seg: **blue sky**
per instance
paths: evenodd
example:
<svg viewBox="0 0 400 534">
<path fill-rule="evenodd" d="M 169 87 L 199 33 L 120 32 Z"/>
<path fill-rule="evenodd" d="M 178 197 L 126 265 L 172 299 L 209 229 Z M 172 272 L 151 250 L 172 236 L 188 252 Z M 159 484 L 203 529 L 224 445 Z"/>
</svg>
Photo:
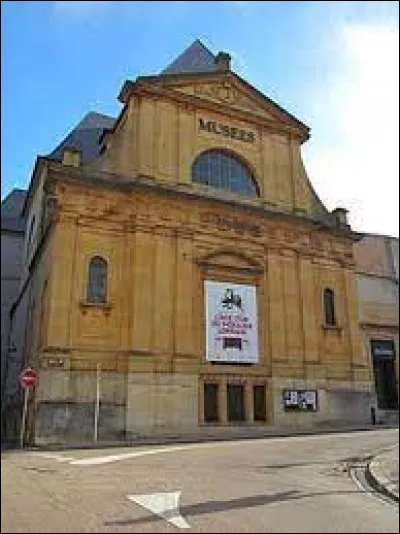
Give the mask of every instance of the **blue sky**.
<svg viewBox="0 0 400 534">
<path fill-rule="evenodd" d="M 311 139 L 304 145 L 303 156 L 308 174 L 318 194 L 330 210 L 339 205 L 349 209 L 349 218 L 354 230 L 399 236 L 399 11 L 397 2 L 323 2 L 179 1 L 163 2 L 73 1 L 33 2 L 1 1 L 1 8 L 1 141 L 2 198 L 14 187 L 27 188 L 36 156 L 48 154 L 78 121 L 91 110 L 116 116 L 121 108 L 116 96 L 125 80 L 159 72 L 198 37 L 215 53 L 223 49 L 231 53 L 233 70 L 311 127 Z"/>
</svg>

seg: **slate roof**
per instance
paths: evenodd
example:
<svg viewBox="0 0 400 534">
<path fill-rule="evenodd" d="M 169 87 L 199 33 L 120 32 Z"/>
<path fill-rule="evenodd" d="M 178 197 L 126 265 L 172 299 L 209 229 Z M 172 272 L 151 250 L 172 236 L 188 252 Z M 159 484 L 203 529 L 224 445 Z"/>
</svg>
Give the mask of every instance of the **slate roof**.
<svg viewBox="0 0 400 534">
<path fill-rule="evenodd" d="M 94 112 L 89 112 L 82 120 L 47 157 L 57 161 L 61 161 L 64 148 L 75 148 L 81 151 L 82 159 L 82 163 L 89 163 L 99 156 L 101 146 L 99 140 L 104 130 L 111 128 L 116 120 L 112 117 Z"/>
<path fill-rule="evenodd" d="M 25 219 L 21 217 L 21 215 L 27 192 L 19 189 L 13 189 L 1 203 L 1 230 L 6 230 L 16 232 L 24 232 L 25 226 Z"/>
<path fill-rule="evenodd" d="M 107 115 L 94 112 L 89 112 L 78 125 L 74 127 L 71 131 L 51 153 L 47 157 L 61 162 L 63 150 L 68 147 L 80 150 L 83 164 L 89 163 L 95 159 L 100 155 L 101 144 L 99 144 L 100 139 L 104 131 L 112 128 L 116 121 L 116 119 Z M 187 47 L 174 61 L 163 70 L 161 74 L 174 74 L 217 71 L 217 67 L 215 61 L 215 57 L 205 46 L 200 40 L 195 40 L 192 44 Z"/>
<path fill-rule="evenodd" d="M 52 152 L 46 157 L 57 161 L 61 161 L 63 151 L 65 147 L 80 149 L 83 163 L 89 163 L 99 156 L 101 147 L 99 140 L 104 130 L 111 128 L 115 122 L 115 118 L 94 112 L 89 112 L 70 132 Z M 1 229 L 16 232 L 24 232 L 25 224 L 25 220 L 20 217 L 24 204 L 27 192 L 19 189 L 14 189 L 9 194 L 1 203 Z"/>
<path fill-rule="evenodd" d="M 196 40 L 188 47 L 170 64 L 161 72 L 161 75 L 169 74 L 199 73 L 204 72 L 214 72 L 218 70 L 215 61 L 215 57 L 204 45 L 200 40 Z"/>
<path fill-rule="evenodd" d="M 99 156 L 102 146 L 99 142 L 105 130 L 110 130 L 115 124 L 117 119 L 104 114 L 89 112 L 68 134 L 60 143 L 47 157 L 56 161 L 61 161 L 64 148 L 74 148 L 80 150 L 83 164 L 88 164 Z M 209 73 L 218 72 L 218 67 L 215 61 L 217 57 L 198 39 L 191 44 L 171 63 L 157 76 L 202 73 Z M 15 188 L 2 203 L 1 222 L 1 228 L 5 227 L 23 230 L 23 221 L 17 216 L 9 214 L 10 206 L 15 204 L 14 209 L 20 205 L 21 210 L 25 200 L 26 192 Z"/>
</svg>

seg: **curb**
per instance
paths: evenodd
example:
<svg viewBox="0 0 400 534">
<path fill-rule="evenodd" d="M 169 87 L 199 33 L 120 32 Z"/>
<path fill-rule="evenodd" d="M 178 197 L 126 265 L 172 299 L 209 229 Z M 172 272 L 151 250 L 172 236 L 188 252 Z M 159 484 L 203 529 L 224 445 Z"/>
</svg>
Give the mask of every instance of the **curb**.
<svg viewBox="0 0 400 534">
<path fill-rule="evenodd" d="M 372 461 L 367 464 L 366 477 L 368 482 L 374 489 L 398 503 L 399 501 L 399 496 L 398 485 L 394 483 L 389 479 L 385 475 L 382 470 L 380 466 L 379 459 L 381 455 L 377 455 Z"/>
</svg>

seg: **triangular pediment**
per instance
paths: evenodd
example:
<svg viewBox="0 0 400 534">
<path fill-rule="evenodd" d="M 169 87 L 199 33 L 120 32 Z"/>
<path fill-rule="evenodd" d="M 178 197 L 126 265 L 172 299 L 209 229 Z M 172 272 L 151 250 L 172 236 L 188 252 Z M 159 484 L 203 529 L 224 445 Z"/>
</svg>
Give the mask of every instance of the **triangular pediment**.
<svg viewBox="0 0 400 534">
<path fill-rule="evenodd" d="M 253 114 L 266 120 L 299 129 L 307 135 L 308 127 L 237 75 L 230 71 L 230 72 L 152 76 L 139 78 L 138 83 L 174 92 L 186 97 L 191 97 L 239 111 Z"/>
<path fill-rule="evenodd" d="M 196 83 L 176 87 L 175 90 L 203 99 L 212 101 L 219 104 L 223 104 L 235 109 L 255 113 L 272 120 L 276 119 L 273 113 L 258 102 L 245 90 L 231 80 L 221 79 L 212 81 L 200 81 Z"/>
</svg>

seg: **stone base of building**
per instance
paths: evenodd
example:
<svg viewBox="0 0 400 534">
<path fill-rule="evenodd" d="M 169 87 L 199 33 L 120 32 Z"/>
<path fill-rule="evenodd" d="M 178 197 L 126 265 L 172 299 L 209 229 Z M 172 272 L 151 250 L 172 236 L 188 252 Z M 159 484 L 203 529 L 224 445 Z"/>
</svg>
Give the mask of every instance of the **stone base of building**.
<svg viewBox="0 0 400 534">
<path fill-rule="evenodd" d="M 98 442 L 125 441 L 166 437 L 170 439 L 185 437 L 211 439 L 220 436 L 237 437 L 250 435 L 262 435 L 281 430 L 295 433 L 303 430 L 371 426 L 371 407 L 377 404 L 369 382 L 359 382 L 270 378 L 264 379 L 267 389 L 265 422 L 254 421 L 251 410 L 246 412 L 246 419 L 239 422 L 227 422 L 226 414 L 218 423 L 206 423 L 204 419 L 202 381 L 197 375 L 158 373 L 132 373 L 124 376 L 102 375 L 103 392 L 108 394 L 101 398 L 97 422 L 97 438 Z M 57 399 L 37 399 L 34 435 L 34 445 L 92 443 L 96 442 L 94 383 L 85 393 L 73 400 Z M 284 390 L 314 390 L 318 396 L 316 410 L 288 410 L 283 398 Z M 244 386 L 246 407 L 251 404 L 252 389 Z M 374 423 L 391 422 L 386 418 Z M 86 377 L 88 384 L 96 378 Z M 110 394 L 118 389 L 119 395 Z M 230 383 L 228 378 L 223 384 Z"/>
<path fill-rule="evenodd" d="M 376 423 L 379 424 L 383 424 L 398 425 L 399 423 L 399 411 L 395 409 L 393 410 L 385 410 L 377 409 L 376 412 Z"/>
<path fill-rule="evenodd" d="M 59 401 L 55 402 L 47 401 L 38 404 L 35 431 L 35 444 L 56 443 L 65 443 L 77 441 L 90 442 L 95 440 L 95 427 L 94 423 L 95 415 L 95 402 L 65 402 Z M 123 439 L 125 434 L 125 406 L 111 403 L 101 403 L 100 406 L 97 431 L 98 440 Z"/>
<path fill-rule="evenodd" d="M 376 399 L 369 382 L 360 382 L 356 383 L 347 381 L 319 380 L 296 380 L 277 378 L 272 379 L 274 395 L 274 409 L 273 420 L 275 425 L 282 427 L 295 427 L 299 428 L 320 426 L 339 425 L 362 425 L 371 423 L 371 407 L 376 405 Z M 282 391 L 291 389 L 312 390 L 317 391 L 317 411 L 287 411 L 282 401 Z"/>
</svg>

